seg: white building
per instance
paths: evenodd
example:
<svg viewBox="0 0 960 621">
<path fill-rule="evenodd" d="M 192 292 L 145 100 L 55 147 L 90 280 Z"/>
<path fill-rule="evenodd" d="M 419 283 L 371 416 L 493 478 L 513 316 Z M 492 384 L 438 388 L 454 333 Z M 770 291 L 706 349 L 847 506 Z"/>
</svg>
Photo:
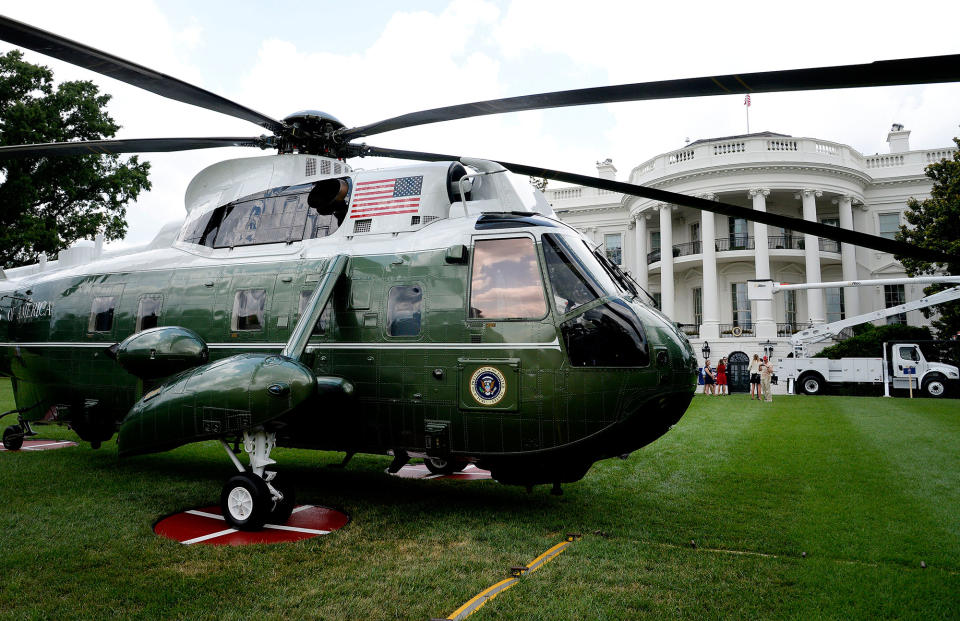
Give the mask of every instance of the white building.
<svg viewBox="0 0 960 621">
<path fill-rule="evenodd" d="M 559 216 L 605 248 L 608 256 L 626 270 L 656 298 L 664 313 L 683 325 L 698 354 L 705 340 L 709 342 L 713 364 L 723 355 L 739 366 L 746 357 L 773 347 L 774 356 L 785 356 L 790 349 L 789 335 L 812 324 L 828 322 L 922 297 L 922 286 L 886 286 L 783 292 L 771 303 L 752 303 L 747 300 L 746 281 L 770 277 L 779 282 L 818 282 L 905 276 L 902 266 L 889 254 L 670 204 L 579 186 L 548 189 L 546 195 Z M 953 147 L 911 152 L 908 131 L 895 124 L 887 137 L 890 153 L 865 156 L 849 146 L 814 138 L 798 138 L 769 132 L 695 141 L 678 150 L 654 157 L 631 170 L 628 182 L 893 238 L 909 198 L 929 198 L 931 183 L 923 174 L 926 165 L 952 155 Z M 614 179 L 617 171 L 610 160 L 597 163 L 600 178 Z M 924 326 L 923 314 L 916 311 L 889 319 Z"/>
</svg>

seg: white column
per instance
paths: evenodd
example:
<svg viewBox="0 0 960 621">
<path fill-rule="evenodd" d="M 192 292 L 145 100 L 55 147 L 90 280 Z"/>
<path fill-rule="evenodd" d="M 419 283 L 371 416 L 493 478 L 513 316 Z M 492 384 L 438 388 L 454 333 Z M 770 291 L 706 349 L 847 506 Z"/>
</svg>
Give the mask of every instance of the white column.
<svg viewBox="0 0 960 621">
<path fill-rule="evenodd" d="M 647 238 L 647 214 L 641 213 L 635 214 L 635 226 L 634 230 L 635 240 L 635 268 L 634 273 L 635 279 L 639 285 L 645 289 L 649 290 L 649 276 L 647 258 L 648 251 Z"/>
<path fill-rule="evenodd" d="M 769 251 L 767 229 L 767 225 L 759 222 L 754 222 L 755 256 L 755 279 L 770 279 Z M 774 338 L 777 334 L 776 325 L 773 315 L 773 306 L 772 301 L 756 301 L 756 324 L 755 337 L 760 338 Z M 748 191 L 753 203 L 753 210 L 766 213 L 766 197 L 770 194 L 770 190 L 765 188 L 759 188 Z"/>
<path fill-rule="evenodd" d="M 856 247 L 847 243 L 841 243 L 842 275 L 842 280 L 858 280 L 856 261 Z M 853 231 L 852 196 L 844 195 L 839 198 L 839 223 L 841 228 Z M 844 308 L 846 317 L 852 317 L 860 314 L 859 295 L 857 287 L 844 287 Z"/>
<path fill-rule="evenodd" d="M 675 302 L 672 230 L 672 204 L 661 204 L 660 209 L 661 270 L 661 310 L 671 321 L 675 321 Z"/>
<path fill-rule="evenodd" d="M 819 239 L 816 235 L 805 234 L 805 278 L 808 283 L 822 282 L 819 255 Z M 825 309 L 823 293 L 822 289 L 806 289 L 809 322 L 813 324 L 820 324 L 825 323 Z M 802 189 L 803 220 L 817 222 L 816 205 L 816 198 L 821 197 L 823 193 L 818 190 Z"/>
<path fill-rule="evenodd" d="M 700 328 L 700 338 L 705 339 L 719 339 L 719 306 L 716 249 L 715 215 L 711 212 L 701 210 L 702 269 L 703 279 L 702 287 L 703 319 Z M 714 195 L 709 194 L 702 197 L 714 201 Z"/>
</svg>

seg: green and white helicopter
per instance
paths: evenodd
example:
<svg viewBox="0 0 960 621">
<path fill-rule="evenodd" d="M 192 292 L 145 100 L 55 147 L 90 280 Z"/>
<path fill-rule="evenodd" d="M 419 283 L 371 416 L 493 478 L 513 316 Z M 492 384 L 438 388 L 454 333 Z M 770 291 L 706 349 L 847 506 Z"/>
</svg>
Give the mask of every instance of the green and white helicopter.
<svg viewBox="0 0 960 621">
<path fill-rule="evenodd" d="M 502 483 L 530 485 L 578 481 L 597 460 L 627 454 L 657 439 L 681 418 L 695 390 L 697 362 L 688 341 L 633 282 L 573 229 L 558 220 L 542 196 L 525 203 L 506 177 L 509 171 L 685 205 L 898 254 L 944 260 L 942 255 L 862 233 L 650 188 L 525 165 L 446 155 L 378 148 L 356 140 L 383 132 L 441 121 L 525 110 L 663 98 L 958 81 L 959 55 L 877 62 L 872 64 L 662 81 L 523 96 L 421 111 L 350 129 L 329 114 L 305 110 L 278 121 L 195 86 L 26 24 L 0 17 L 0 39 L 135 85 L 157 94 L 253 122 L 272 134 L 250 137 L 127 139 L 1 147 L 0 158 L 50 158 L 100 153 L 161 152 L 239 145 L 277 150 L 275 155 L 225 161 L 199 172 L 186 191 L 187 218 L 181 229 L 140 252 L 84 261 L 79 250 L 28 276 L 0 278 L 0 373 L 12 379 L 18 422 L 4 431 L 4 446 L 17 449 L 38 423 L 65 423 L 95 447 L 117 433 L 120 456 L 162 451 L 196 441 L 219 440 L 239 471 L 222 487 L 221 508 L 230 526 L 250 530 L 288 519 L 294 491 L 270 470 L 274 446 L 393 455 L 392 472 L 416 456 L 437 472 L 452 472 L 474 462 Z M 345 160 L 367 155 L 422 162 L 389 169 L 354 171 Z M 231 444 L 248 452 L 248 466 L 237 458 Z"/>
</svg>

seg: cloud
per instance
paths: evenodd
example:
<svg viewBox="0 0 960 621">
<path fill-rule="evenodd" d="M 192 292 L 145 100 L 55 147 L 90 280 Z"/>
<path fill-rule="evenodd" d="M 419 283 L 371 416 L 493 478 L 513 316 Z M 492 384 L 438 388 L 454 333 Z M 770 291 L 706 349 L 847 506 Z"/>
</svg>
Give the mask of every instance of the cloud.
<svg viewBox="0 0 960 621">
<path fill-rule="evenodd" d="M 306 37 L 243 20 L 232 20 L 226 36 L 222 6 L 197 3 L 189 15 L 175 14 L 159 3 L 104 0 L 95 7 L 76 2 L 22 3 L 4 9 L 11 16 L 199 85 L 278 119 L 300 109 L 321 109 L 352 127 L 420 109 L 536 92 L 671 78 L 864 62 L 885 58 L 957 52 L 953 30 L 960 16 L 960 4 L 951 2 L 906 5 L 901 2 L 846 3 L 814 1 L 796 5 L 750 1 L 734 5 L 713 2 L 675 3 L 536 1 L 473 2 L 454 0 L 440 10 L 417 10 L 416 3 L 373 22 L 385 24 L 378 33 L 363 32 L 357 19 L 350 26 L 367 45 L 351 47 L 349 37 L 329 46 L 321 28 Z M 379 146 L 494 158 L 594 175 L 594 161 L 612 156 L 622 179 L 635 166 L 663 152 L 682 147 L 685 140 L 745 133 L 746 119 L 741 96 L 725 97 L 604 105 L 484 117 L 402 130 L 364 139 Z M 865 153 L 887 150 L 884 141 L 890 122 L 901 122 L 910 130 L 913 148 L 947 147 L 960 122 L 960 85 L 948 85 L 755 95 L 750 113 L 750 131 L 769 130 L 845 143 Z M 171 136 L 248 136 L 264 132 L 255 125 L 162 98 L 34 53 L 28 59 L 51 66 L 59 79 L 92 79 L 114 95 L 109 111 L 123 127 L 120 137 Z M 227 158 L 263 155 L 248 149 L 219 149 L 188 153 L 147 155 L 153 166 L 153 189 L 130 208 L 130 243 L 147 242 L 163 223 L 183 216 L 183 193 L 191 177 L 205 166 Z M 299 7 L 297 20 L 335 24 L 335 9 Z M 397 165 L 390 161 L 357 158 L 351 165 L 366 168 Z"/>
</svg>

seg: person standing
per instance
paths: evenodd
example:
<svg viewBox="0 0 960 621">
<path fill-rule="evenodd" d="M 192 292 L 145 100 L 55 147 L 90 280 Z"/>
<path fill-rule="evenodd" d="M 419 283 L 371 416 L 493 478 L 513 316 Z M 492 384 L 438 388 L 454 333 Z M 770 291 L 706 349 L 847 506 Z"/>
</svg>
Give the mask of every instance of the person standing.
<svg viewBox="0 0 960 621">
<path fill-rule="evenodd" d="M 758 355 L 754 354 L 749 366 L 751 400 L 755 398 L 759 401 L 761 397 L 760 390 L 761 379 L 760 376 L 760 368 L 761 362 Z"/>
<path fill-rule="evenodd" d="M 772 360 L 768 360 L 767 356 L 764 356 L 760 369 L 762 393 L 766 402 L 772 402 L 771 384 L 774 367 Z"/>
<path fill-rule="evenodd" d="M 716 368 L 716 387 L 718 395 L 727 395 L 726 358 L 721 358 Z"/>
<path fill-rule="evenodd" d="M 711 368 L 709 359 L 706 359 L 704 363 L 703 372 L 704 387 L 703 394 L 715 394 L 714 390 L 715 378 L 714 372 Z"/>
</svg>

